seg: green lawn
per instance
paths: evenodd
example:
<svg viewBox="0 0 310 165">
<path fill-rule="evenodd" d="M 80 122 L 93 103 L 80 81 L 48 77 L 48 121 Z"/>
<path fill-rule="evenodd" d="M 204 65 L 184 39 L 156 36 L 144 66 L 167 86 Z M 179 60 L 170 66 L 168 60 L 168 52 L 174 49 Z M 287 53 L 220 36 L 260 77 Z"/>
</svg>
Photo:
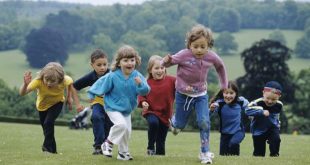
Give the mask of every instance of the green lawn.
<svg viewBox="0 0 310 165">
<path fill-rule="evenodd" d="M 243 64 L 240 57 L 240 52 L 246 48 L 248 48 L 256 41 L 258 41 L 263 38 L 268 38 L 268 36 L 273 30 L 241 30 L 240 32 L 232 34 L 236 37 L 235 38 L 239 45 L 238 53 L 234 55 L 220 55 L 223 59 L 225 63 L 227 70 L 229 79 L 234 79 L 243 75 L 244 75 L 244 71 Z M 38 70 L 30 68 L 26 60 L 26 56 L 21 52 L 17 50 L 10 51 L 4 51 L 0 52 L 0 78 L 7 82 L 10 87 L 19 87 L 22 82 L 23 78 L 23 74 L 25 70 L 32 70 L 35 76 L 35 74 Z M 69 73 L 75 80 L 90 71 L 91 68 L 89 64 L 89 56 L 92 50 L 84 52 L 78 53 L 71 53 L 65 67 L 65 71 Z M 291 71 L 298 73 L 301 69 L 309 68 L 310 59 L 302 59 L 292 58 L 288 63 Z M 303 35 L 302 31 L 285 30 L 282 31 L 286 38 L 288 47 L 294 49 L 296 41 Z M 175 67 L 169 68 L 168 72 L 171 74 L 175 74 Z"/>
<path fill-rule="evenodd" d="M 147 137 L 147 132 L 135 130 L 132 134 L 129 149 L 134 158 L 134 161 L 126 162 L 116 160 L 115 155 L 118 147 L 114 147 L 114 158 L 108 158 L 101 156 L 95 156 L 91 155 L 92 149 L 91 145 L 93 140 L 92 130 L 70 130 L 66 127 L 56 127 L 56 136 L 58 151 L 57 155 L 42 153 L 40 148 L 43 139 L 42 130 L 39 125 L 0 123 L 1 142 L 0 145 L 0 164 L 17 165 L 24 164 L 39 165 L 46 164 L 44 165 L 74 164 L 78 165 L 95 164 L 128 164 L 143 165 L 173 164 L 177 165 L 184 164 L 200 164 L 198 159 L 199 147 L 199 136 L 198 132 L 182 132 L 178 135 L 174 136 L 170 133 L 168 133 L 166 144 L 166 156 L 156 156 L 150 157 L 146 155 Z M 243 164 L 260 165 L 264 164 L 281 165 L 295 165 L 310 164 L 310 159 L 309 155 L 310 151 L 310 136 L 298 135 L 281 135 L 282 139 L 280 153 L 280 157 L 276 158 L 265 157 L 261 158 L 252 157 L 252 139 L 250 134 L 247 134 L 245 139 L 242 143 L 241 148 L 241 156 L 237 157 L 223 157 L 218 155 L 219 137 L 219 132 L 212 132 L 210 137 L 211 151 L 215 152 L 214 164 L 220 165 L 224 164 L 237 165 Z"/>
</svg>

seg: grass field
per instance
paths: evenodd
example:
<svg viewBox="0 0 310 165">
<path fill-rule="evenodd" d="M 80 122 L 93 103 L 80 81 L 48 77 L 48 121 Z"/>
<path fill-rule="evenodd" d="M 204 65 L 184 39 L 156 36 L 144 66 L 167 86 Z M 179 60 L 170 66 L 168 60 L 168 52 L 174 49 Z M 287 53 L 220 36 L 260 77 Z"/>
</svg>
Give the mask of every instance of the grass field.
<svg viewBox="0 0 310 165">
<path fill-rule="evenodd" d="M 263 38 L 268 38 L 268 36 L 273 30 L 241 30 L 240 32 L 233 34 L 235 38 L 239 45 L 238 53 L 229 56 L 225 55 L 221 55 L 225 63 L 227 70 L 229 79 L 235 79 L 245 74 L 243 64 L 240 57 L 240 52 L 249 47 L 256 41 L 258 41 Z M 10 51 L 4 51 L 0 52 L 0 78 L 7 82 L 10 87 L 19 87 L 22 82 L 22 77 L 25 70 L 32 70 L 34 74 L 38 70 L 30 68 L 26 60 L 26 56 L 21 52 L 17 50 Z M 90 71 L 89 58 L 90 51 L 78 53 L 71 53 L 65 67 L 66 72 L 70 73 L 74 79 L 78 78 Z M 309 68 L 310 59 L 303 59 L 293 58 L 287 62 L 291 71 L 298 73 L 302 69 Z M 294 49 L 296 41 L 303 35 L 302 31 L 285 30 L 283 33 L 286 37 L 288 48 Z M 172 67 L 167 71 L 171 74 L 175 74 L 175 68 Z"/>
<path fill-rule="evenodd" d="M 43 141 L 42 128 L 38 125 L 1 123 L 0 132 L 1 137 L 0 150 L 0 165 L 25 165 L 29 164 L 34 165 L 53 165 L 74 164 L 78 165 L 111 164 L 124 164 L 145 165 L 172 164 L 170 165 L 191 164 L 200 164 L 198 159 L 199 147 L 198 132 L 183 132 L 176 136 L 168 133 L 166 144 L 166 156 L 154 156 L 150 157 L 145 154 L 147 143 L 147 135 L 146 131 L 142 131 L 134 130 L 131 139 L 129 149 L 135 160 L 129 162 L 117 161 L 115 155 L 112 159 L 101 156 L 95 156 L 91 155 L 93 138 L 91 129 L 87 130 L 70 130 L 66 127 L 56 127 L 56 138 L 58 150 L 58 155 L 42 153 L 40 147 Z M 263 158 L 252 157 L 252 139 L 250 134 L 247 134 L 245 139 L 241 145 L 241 156 L 237 157 L 224 157 L 218 155 L 219 137 L 219 132 L 212 132 L 210 137 L 211 151 L 215 152 L 215 157 L 212 162 L 217 165 L 226 165 L 224 164 L 235 165 L 247 164 L 256 165 L 268 164 L 277 165 L 305 165 L 310 163 L 310 136 L 297 135 L 281 135 L 282 143 L 281 141 L 280 157 L 276 158 L 267 157 Z M 114 147 L 113 156 L 117 151 L 117 147 Z"/>
</svg>

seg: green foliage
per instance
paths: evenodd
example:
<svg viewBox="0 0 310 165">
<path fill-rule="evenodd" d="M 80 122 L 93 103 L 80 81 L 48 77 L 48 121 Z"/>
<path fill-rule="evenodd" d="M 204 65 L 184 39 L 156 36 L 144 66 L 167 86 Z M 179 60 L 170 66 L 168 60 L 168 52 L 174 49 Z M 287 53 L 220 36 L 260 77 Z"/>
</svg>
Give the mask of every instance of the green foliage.
<svg viewBox="0 0 310 165">
<path fill-rule="evenodd" d="M 107 53 L 110 60 L 113 59 L 113 55 L 115 50 L 116 50 L 116 46 L 115 45 L 111 39 L 110 36 L 107 35 L 103 33 L 99 33 L 98 35 L 94 35 L 93 38 L 93 42 L 95 47 L 98 48 L 102 49 L 103 50 Z"/>
<path fill-rule="evenodd" d="M 280 42 L 282 45 L 286 45 L 286 40 L 284 35 L 281 31 L 277 29 L 278 30 L 274 30 L 269 36 L 269 39 L 272 40 Z"/>
<path fill-rule="evenodd" d="M 42 28 L 37 30 L 32 30 L 28 36 L 26 38 L 26 44 L 24 50 L 23 50 L 27 57 L 28 63 L 29 61 L 30 66 L 37 68 L 40 68 L 46 65 L 48 62 L 57 61 L 64 65 L 68 57 L 66 45 L 63 38 L 57 30 L 46 28 Z"/>
<path fill-rule="evenodd" d="M 236 41 L 233 39 L 235 39 L 233 35 L 230 35 L 232 34 L 226 31 L 221 33 L 220 33 L 218 37 L 215 40 L 215 46 L 219 53 L 222 54 L 230 54 L 231 51 L 236 51 L 238 49 L 238 45 Z"/>
<path fill-rule="evenodd" d="M 287 47 L 283 45 L 278 42 L 270 40 L 262 40 L 257 42 L 251 47 L 242 52 L 241 57 L 244 63 L 244 66 L 246 73 L 245 75 L 237 79 L 237 83 L 240 89 L 240 93 L 248 99 L 253 100 L 262 96 L 261 92 L 266 82 L 273 80 L 277 81 L 283 86 L 284 92 L 283 90 L 282 100 L 288 103 L 294 102 L 294 92 L 295 88 L 291 74 L 290 74 L 288 66 L 286 62 L 291 56 L 291 51 Z"/>
<path fill-rule="evenodd" d="M 296 55 L 301 58 L 310 58 L 310 28 L 309 28 L 305 30 L 305 34 L 302 38 L 297 41 L 295 51 Z"/>
<path fill-rule="evenodd" d="M 217 7 L 211 11 L 209 18 L 209 24 L 212 30 L 216 32 L 220 32 L 224 31 L 235 32 L 239 31 L 240 27 L 240 17 L 239 13 L 235 9 L 223 7 Z"/>
<path fill-rule="evenodd" d="M 296 85 L 295 96 L 296 100 L 293 104 L 291 109 L 290 109 L 292 114 L 291 123 L 295 129 L 301 132 L 306 134 L 310 134 L 310 110 L 309 112 L 310 106 L 310 101 L 309 103 L 310 97 L 310 85 L 309 87 L 310 81 L 310 68 L 302 70 L 301 70 L 295 79 Z"/>
<path fill-rule="evenodd" d="M 37 117 L 37 114 L 35 106 L 35 100 L 29 96 L 26 96 L 22 97 L 18 94 L 18 90 L 17 89 L 13 89 L 13 90 L 8 87 L 2 79 L 0 79 L 0 115 L 2 116 L 6 116 L 25 117 Z"/>
</svg>

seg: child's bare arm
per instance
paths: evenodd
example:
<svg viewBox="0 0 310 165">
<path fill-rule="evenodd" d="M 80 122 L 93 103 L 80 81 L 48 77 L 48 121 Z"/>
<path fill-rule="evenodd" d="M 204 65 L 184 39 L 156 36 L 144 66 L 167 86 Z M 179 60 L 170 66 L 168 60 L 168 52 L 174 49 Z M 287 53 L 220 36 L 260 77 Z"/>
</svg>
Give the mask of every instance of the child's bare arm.
<svg viewBox="0 0 310 165">
<path fill-rule="evenodd" d="M 27 88 L 32 79 L 32 76 L 30 71 L 26 71 L 24 74 L 23 81 L 23 83 L 20 88 L 19 93 L 22 97 L 23 96 L 29 93 L 30 91 L 31 93 L 31 90 Z"/>
<path fill-rule="evenodd" d="M 84 108 L 84 106 L 80 104 L 80 103 L 77 92 L 73 85 L 71 83 L 68 87 L 68 99 L 66 100 L 70 101 L 69 100 L 71 101 L 72 99 L 75 104 L 75 107 L 77 111 L 78 112 L 82 111 Z M 72 105 L 71 106 L 72 108 Z"/>
</svg>

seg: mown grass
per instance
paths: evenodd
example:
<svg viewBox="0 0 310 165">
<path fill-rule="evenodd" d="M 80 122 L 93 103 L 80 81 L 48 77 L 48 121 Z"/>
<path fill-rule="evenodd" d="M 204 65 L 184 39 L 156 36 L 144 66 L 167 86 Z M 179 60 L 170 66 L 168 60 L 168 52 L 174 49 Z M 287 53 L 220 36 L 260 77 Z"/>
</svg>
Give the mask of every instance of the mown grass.
<svg viewBox="0 0 310 165">
<path fill-rule="evenodd" d="M 147 132 L 142 130 L 133 130 L 129 148 L 135 160 L 129 162 L 117 161 L 115 155 L 112 159 L 101 156 L 95 156 L 91 155 L 93 138 L 91 129 L 87 130 L 71 130 L 66 127 L 56 127 L 56 136 L 58 151 L 58 155 L 41 153 L 41 146 L 43 138 L 41 126 L 37 125 L 6 123 L 0 123 L 1 142 L 0 143 L 0 164 L 11 165 L 19 165 L 24 164 L 39 165 L 46 164 L 44 165 L 74 164 L 78 165 L 93 164 L 123 164 L 148 165 L 169 164 L 173 165 L 188 164 L 200 164 L 198 159 L 199 147 L 199 137 L 198 132 L 183 132 L 176 136 L 168 133 L 166 145 L 166 156 L 156 156 L 150 157 L 145 154 L 147 143 Z M 237 157 L 224 157 L 218 155 L 219 137 L 219 132 L 212 132 L 210 138 L 211 150 L 215 153 L 214 164 L 222 165 L 226 164 L 233 165 L 247 164 L 256 165 L 269 164 L 276 165 L 280 164 L 293 165 L 305 165 L 310 163 L 310 136 L 298 135 L 281 135 L 282 139 L 280 153 L 280 157 L 276 158 L 266 157 L 261 157 L 257 158 L 252 156 L 252 139 L 250 134 L 247 134 L 245 139 L 242 143 L 241 148 L 241 156 Z M 114 156 L 117 151 L 117 147 L 114 147 Z"/>
</svg>

